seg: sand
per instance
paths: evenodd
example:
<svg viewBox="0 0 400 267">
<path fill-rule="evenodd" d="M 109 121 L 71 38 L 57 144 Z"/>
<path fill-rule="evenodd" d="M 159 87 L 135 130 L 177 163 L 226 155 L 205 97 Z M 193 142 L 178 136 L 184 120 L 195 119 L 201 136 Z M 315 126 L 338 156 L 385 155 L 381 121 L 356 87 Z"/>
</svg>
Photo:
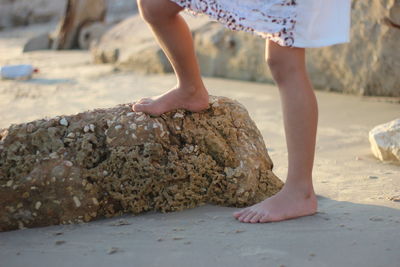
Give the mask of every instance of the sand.
<svg viewBox="0 0 400 267">
<path fill-rule="evenodd" d="M 158 266 L 392 266 L 397 266 L 400 261 L 400 166 L 381 162 L 374 158 L 369 148 L 368 131 L 377 125 L 399 117 L 400 105 L 380 98 L 371 98 L 316 91 L 319 107 L 319 122 L 314 175 L 315 188 L 319 199 L 318 215 L 284 222 L 254 225 L 239 223 L 230 216 L 235 209 L 207 205 L 202 207 L 168 214 L 150 213 L 137 216 L 130 215 L 78 225 L 69 225 L 30 229 L 0 233 L 0 266 Z M 82 51 L 70 51 L 60 52 L 44 51 L 21 55 L 21 48 L 28 35 L 45 31 L 50 25 L 41 25 L 24 29 L 0 33 L 0 64 L 11 63 L 31 63 L 40 68 L 41 73 L 28 82 L 0 81 L 0 128 L 43 117 L 75 113 L 94 108 L 103 108 L 159 93 L 174 85 L 175 81 L 172 75 L 143 76 L 132 73 L 119 72 L 109 65 L 92 65 L 89 52 Z M 274 173 L 284 180 L 287 170 L 287 154 L 278 89 L 272 85 L 236 81 L 213 78 L 205 78 L 210 94 L 226 96 L 237 100 L 244 104 L 261 131 L 274 164 Z"/>
</svg>

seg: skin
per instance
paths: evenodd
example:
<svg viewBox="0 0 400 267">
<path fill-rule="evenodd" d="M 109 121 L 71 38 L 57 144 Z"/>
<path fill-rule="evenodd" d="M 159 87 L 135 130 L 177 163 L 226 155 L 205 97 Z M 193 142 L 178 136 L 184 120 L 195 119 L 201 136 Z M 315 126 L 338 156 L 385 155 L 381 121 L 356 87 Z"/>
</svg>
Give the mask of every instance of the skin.
<svg viewBox="0 0 400 267">
<path fill-rule="evenodd" d="M 267 41 L 266 59 L 279 90 L 282 104 L 285 134 L 288 151 L 288 172 L 286 182 L 282 190 L 275 195 L 257 204 L 234 213 L 234 218 L 245 223 L 259 223 L 280 221 L 315 214 L 317 210 L 317 201 L 312 182 L 312 173 L 315 150 L 318 116 L 318 109 L 316 97 L 305 66 L 305 48 L 283 47 L 271 41 Z M 201 78 L 200 69 L 195 54 L 192 36 L 184 19 L 178 13 L 183 9 L 169 0 L 138 0 L 140 14 L 150 27 L 154 35 L 173 66 L 177 79 L 177 85 L 162 95 L 141 99 L 131 107 L 134 111 L 157 115 L 179 108 L 183 108 L 191 111 L 198 112 L 208 108 L 208 93 Z"/>
<path fill-rule="evenodd" d="M 200 69 L 195 54 L 192 36 L 187 24 L 178 13 L 183 9 L 171 1 L 167 0 L 138 0 L 139 11 L 142 17 L 150 27 L 156 39 L 171 63 L 175 72 L 177 79 L 177 85 L 161 95 L 139 100 L 132 108 L 135 111 L 140 111 L 154 115 L 158 115 L 178 108 L 182 108 L 196 112 L 209 108 L 209 100 L 208 93 L 201 78 Z"/>
</svg>

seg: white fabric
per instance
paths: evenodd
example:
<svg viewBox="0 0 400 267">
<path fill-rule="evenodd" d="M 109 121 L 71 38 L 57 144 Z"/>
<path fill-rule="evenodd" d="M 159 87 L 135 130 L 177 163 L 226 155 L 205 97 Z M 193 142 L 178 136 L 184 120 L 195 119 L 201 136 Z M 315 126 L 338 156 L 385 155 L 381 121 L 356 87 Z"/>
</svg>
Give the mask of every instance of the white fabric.
<svg viewBox="0 0 400 267">
<path fill-rule="evenodd" d="M 297 0 L 297 22 L 294 31 L 294 47 L 319 47 L 348 42 L 350 41 L 350 26 L 351 0 Z"/>
<path fill-rule="evenodd" d="M 350 8 L 351 0 L 171 0 L 187 10 L 192 14 L 204 14 L 226 26 L 232 30 L 249 32 L 270 40 L 274 41 L 283 46 L 308 47 L 315 47 L 326 46 L 349 41 L 350 21 Z"/>
<path fill-rule="evenodd" d="M 295 0 L 247 0 L 243 1 L 239 0 L 171 0 L 187 10 L 193 15 L 202 14 L 207 15 L 212 19 L 217 21 L 228 28 L 235 31 L 243 31 L 250 32 L 257 35 L 274 41 L 285 46 L 292 46 L 294 42 L 293 35 L 293 31 L 296 21 L 296 7 Z"/>
</svg>

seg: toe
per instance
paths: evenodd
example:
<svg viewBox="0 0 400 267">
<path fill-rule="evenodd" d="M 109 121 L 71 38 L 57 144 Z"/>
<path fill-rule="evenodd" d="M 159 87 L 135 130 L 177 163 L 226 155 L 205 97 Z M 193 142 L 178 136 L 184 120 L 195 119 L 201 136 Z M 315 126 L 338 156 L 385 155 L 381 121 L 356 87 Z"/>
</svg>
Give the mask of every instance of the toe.
<svg viewBox="0 0 400 267">
<path fill-rule="evenodd" d="M 136 112 L 145 112 L 146 108 L 146 105 L 144 104 L 137 103 L 132 106 L 132 110 Z"/>
<path fill-rule="evenodd" d="M 253 216 L 249 222 L 252 223 L 258 223 L 259 221 L 264 215 L 264 214 L 259 212 L 254 216 Z"/>
<path fill-rule="evenodd" d="M 250 220 L 258 213 L 254 211 L 252 211 L 242 220 L 241 221 L 246 223 L 250 222 Z"/>
<path fill-rule="evenodd" d="M 250 209 L 248 208 L 244 208 L 246 209 L 242 209 L 238 211 L 233 213 L 233 215 L 235 218 L 239 218 L 243 213 L 248 211 Z"/>
<path fill-rule="evenodd" d="M 241 221 L 246 218 L 248 214 L 252 212 L 250 209 L 248 209 L 244 211 L 238 218 L 239 221 Z"/>
<path fill-rule="evenodd" d="M 138 112 L 142 112 L 152 116 L 159 116 L 162 114 L 156 106 L 152 103 L 141 103 L 139 104 L 135 104 L 132 108 L 133 111 Z"/>
</svg>

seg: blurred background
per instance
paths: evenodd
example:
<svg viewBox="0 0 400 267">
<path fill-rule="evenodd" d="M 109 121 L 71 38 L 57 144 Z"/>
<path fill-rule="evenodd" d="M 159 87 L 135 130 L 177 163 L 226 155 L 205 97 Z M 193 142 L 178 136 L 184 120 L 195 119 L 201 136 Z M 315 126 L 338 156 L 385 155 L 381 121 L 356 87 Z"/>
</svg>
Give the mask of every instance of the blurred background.
<svg viewBox="0 0 400 267">
<path fill-rule="evenodd" d="M 137 13 L 136 0 L 79 0 L 72 1 L 62 0 L 0 0 L 0 26 L 2 40 L 8 36 L 3 31 L 31 29 L 17 35 L 23 40 L 25 52 L 46 49 L 89 49 L 92 53 L 92 61 L 96 63 L 112 63 L 119 69 L 131 70 L 149 74 L 171 72 L 172 70 L 164 55 L 153 39 L 145 23 L 141 21 Z M 368 96 L 377 96 L 400 97 L 400 82 L 398 74 L 400 67 L 399 45 L 400 41 L 400 0 L 366 0 L 352 2 L 352 22 L 351 43 L 320 49 L 309 49 L 308 54 L 308 66 L 314 85 L 318 89 Z M 203 75 L 259 82 L 272 82 L 271 76 L 264 61 L 264 40 L 246 33 L 229 31 L 219 24 L 202 17 L 196 19 L 189 17 L 188 22 L 192 30 Z M 5 54 L 1 54 L 1 62 L 6 64 L 10 61 Z"/>
</svg>

